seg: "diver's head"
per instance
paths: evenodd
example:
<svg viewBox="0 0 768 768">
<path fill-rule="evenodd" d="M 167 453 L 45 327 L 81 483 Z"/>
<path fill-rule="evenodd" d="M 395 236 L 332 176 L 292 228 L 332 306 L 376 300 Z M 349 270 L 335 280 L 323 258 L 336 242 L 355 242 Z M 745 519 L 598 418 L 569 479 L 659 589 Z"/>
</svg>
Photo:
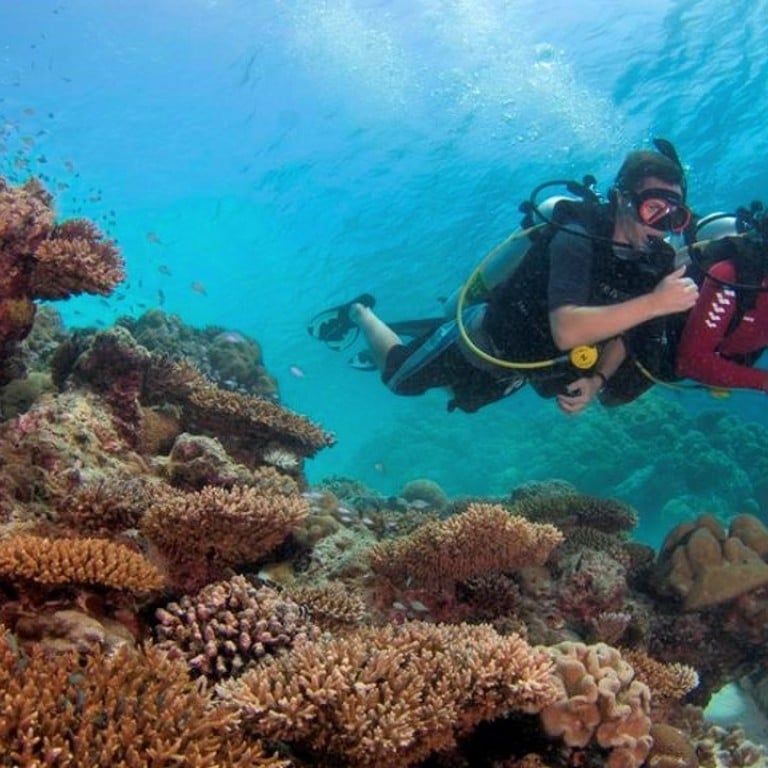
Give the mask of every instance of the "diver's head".
<svg viewBox="0 0 768 768">
<path fill-rule="evenodd" d="M 690 224 L 691 214 L 685 203 L 685 179 L 683 170 L 680 164 L 666 155 L 652 151 L 643 150 L 630 153 L 625 160 L 617 176 L 612 196 L 615 208 L 614 241 L 627 244 L 634 250 L 645 251 L 657 247 L 660 240 L 670 233 L 681 233 Z"/>
</svg>

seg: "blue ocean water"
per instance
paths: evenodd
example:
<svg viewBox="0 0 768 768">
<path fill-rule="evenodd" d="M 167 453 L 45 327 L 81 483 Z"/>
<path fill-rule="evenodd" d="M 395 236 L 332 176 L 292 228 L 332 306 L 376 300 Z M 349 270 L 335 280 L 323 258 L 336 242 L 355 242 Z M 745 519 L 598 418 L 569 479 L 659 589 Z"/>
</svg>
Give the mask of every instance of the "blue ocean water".
<svg viewBox="0 0 768 768">
<path fill-rule="evenodd" d="M 278 378 L 283 403 L 337 434 L 337 444 L 307 464 L 309 479 L 350 475 L 389 495 L 416 477 L 431 477 L 452 494 L 498 494 L 549 471 L 564 473 L 576 463 L 583 490 L 609 492 L 621 485 L 629 498 L 645 470 L 643 451 L 627 456 L 623 476 L 606 480 L 601 455 L 593 455 L 595 425 L 582 418 L 577 429 L 549 403 L 526 392 L 472 416 L 445 413 L 445 396 L 436 392 L 415 400 L 395 398 L 370 374 L 349 369 L 345 357 L 311 340 L 305 329 L 314 313 L 366 290 L 376 295 L 381 316 L 392 319 L 440 314 L 441 300 L 459 285 L 483 255 L 518 225 L 518 206 L 534 185 L 549 178 L 595 176 L 606 191 L 624 154 L 661 135 L 672 139 L 689 169 L 691 203 L 702 213 L 731 208 L 766 194 L 768 136 L 763 124 L 768 108 L 768 42 L 763 32 L 768 2 L 693 0 L 630 2 L 527 0 L 81 0 L 0 0 L 0 171 L 17 181 L 35 172 L 46 176 L 61 216 L 88 216 L 118 239 L 128 266 L 129 280 L 109 299 L 82 298 L 58 305 L 68 325 L 104 324 L 158 305 L 193 325 L 219 325 L 251 335 L 261 342 L 267 367 Z M 704 395 L 668 393 L 694 424 L 714 407 L 767 426 L 764 397 L 744 392 L 718 404 Z M 670 455 L 671 474 L 701 460 L 701 447 L 681 442 Z M 643 505 L 644 514 L 661 507 L 676 490 L 672 481 Z M 649 517 L 642 535 L 654 539 L 664 521 Z"/>
</svg>

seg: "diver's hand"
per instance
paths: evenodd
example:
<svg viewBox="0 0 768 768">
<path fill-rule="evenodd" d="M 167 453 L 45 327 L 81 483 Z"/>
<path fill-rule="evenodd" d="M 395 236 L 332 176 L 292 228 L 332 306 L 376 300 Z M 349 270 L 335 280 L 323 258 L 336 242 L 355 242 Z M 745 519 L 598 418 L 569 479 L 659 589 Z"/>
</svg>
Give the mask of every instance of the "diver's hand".
<svg viewBox="0 0 768 768">
<path fill-rule="evenodd" d="M 577 379 L 566 387 L 566 393 L 557 396 L 557 402 L 560 409 L 566 413 L 575 414 L 584 410 L 595 397 L 603 385 L 603 380 L 598 376 L 590 376 Z"/>
<path fill-rule="evenodd" d="M 652 294 L 658 316 L 687 311 L 692 308 L 698 297 L 698 288 L 692 279 L 684 276 L 686 267 L 682 266 L 662 279 L 653 290 Z"/>
</svg>

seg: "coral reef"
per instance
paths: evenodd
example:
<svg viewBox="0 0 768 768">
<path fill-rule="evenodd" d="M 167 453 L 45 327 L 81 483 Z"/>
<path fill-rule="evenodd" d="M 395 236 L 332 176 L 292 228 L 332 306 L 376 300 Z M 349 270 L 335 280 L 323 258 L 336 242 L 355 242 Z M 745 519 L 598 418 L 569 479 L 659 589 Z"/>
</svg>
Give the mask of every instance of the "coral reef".
<svg viewBox="0 0 768 768">
<path fill-rule="evenodd" d="M 727 534 L 718 520 L 711 516 L 702 516 L 695 521 L 679 525 L 667 536 L 661 551 L 657 567 L 657 576 L 661 592 L 668 590 L 682 599 L 685 611 L 699 610 L 733 600 L 768 584 L 768 563 L 762 557 L 768 557 L 768 529 L 752 516 L 742 515 L 734 518 Z"/>
<path fill-rule="evenodd" d="M 171 582 L 183 591 L 192 591 L 223 576 L 228 567 L 257 561 L 284 541 L 288 535 L 299 527 L 309 512 L 308 502 L 300 495 L 265 495 L 257 488 L 237 486 L 227 489 L 210 485 L 197 492 L 184 492 L 167 488 L 159 489 L 141 522 L 142 532 L 163 557 Z"/>
<path fill-rule="evenodd" d="M 159 647 L 167 649 L 171 657 L 183 657 L 193 672 L 214 680 L 237 676 L 268 654 L 274 654 L 301 639 L 315 637 L 318 633 L 296 603 L 267 587 L 256 588 L 242 576 L 235 576 L 227 581 L 210 584 L 193 596 L 185 595 L 177 602 L 170 603 L 156 611 Z"/>
<path fill-rule="evenodd" d="M 31 330 L 36 310 L 35 299 L 62 299 L 82 293 L 107 295 L 124 279 L 123 262 L 113 242 L 105 239 L 93 224 L 85 220 L 69 220 L 56 224 L 51 197 L 36 179 L 32 179 L 20 187 L 10 186 L 5 179 L 0 178 L 0 288 L 0 347 L 3 359 Z M 8 377 L 0 376 L 0 383 L 6 383 Z"/>
<path fill-rule="evenodd" d="M 149 592 L 161 589 L 164 584 L 164 577 L 144 556 L 116 543 L 101 539 L 50 539 L 42 537 L 18 535 L 0 541 L 0 578 L 11 582 L 28 581 L 46 585 L 58 585 L 75 584 L 96 585 L 139 593 Z"/>
<path fill-rule="evenodd" d="M 191 685 L 184 663 L 170 661 L 158 649 L 148 648 L 140 653 L 124 648 L 111 657 L 95 651 L 82 659 L 76 654 L 51 654 L 38 647 L 22 651 L 10 634 L 0 634 L 0 686 L 4 700 L 0 734 L 3 747 L 0 766 L 56 765 L 64 768 L 162 765 L 251 767 L 288 768 L 289 762 L 270 757 L 260 743 L 237 735 L 237 714 L 222 708 L 212 709 L 210 695 Z"/>
<path fill-rule="evenodd" d="M 562 534 L 551 525 L 532 523 L 519 516 L 511 515 L 502 505 L 472 504 L 466 512 L 443 521 L 427 523 L 405 538 L 378 543 L 371 551 L 371 565 L 374 571 L 392 580 L 409 581 L 425 589 L 435 591 L 452 587 L 458 581 L 490 572 L 515 570 L 525 566 L 544 564 L 551 551 L 562 541 Z"/>
<path fill-rule="evenodd" d="M 634 679 L 634 670 L 621 656 L 619 651 L 604 644 L 589 646 L 579 643 L 562 643 L 550 649 L 556 664 L 556 678 L 562 686 L 561 695 L 541 711 L 543 727 L 550 736 L 561 737 L 568 747 L 583 748 L 593 743 L 610 751 L 605 764 L 610 768 L 639 768 L 645 762 L 653 742 L 650 732 L 650 692 L 647 686 Z"/>
<path fill-rule="evenodd" d="M 341 638 L 299 643 L 287 654 L 273 659 L 218 689 L 223 699 L 236 705 L 251 730 L 265 738 L 283 740 L 299 745 L 317 755 L 330 754 L 345 765 L 362 768 L 386 765 L 396 768 L 408 766 L 455 745 L 457 737 L 482 722 L 515 710 L 535 714 L 552 701 L 554 689 L 549 656 L 528 646 L 519 636 L 501 637 L 488 626 L 438 626 L 416 622 L 397 627 L 362 629 Z"/>
</svg>

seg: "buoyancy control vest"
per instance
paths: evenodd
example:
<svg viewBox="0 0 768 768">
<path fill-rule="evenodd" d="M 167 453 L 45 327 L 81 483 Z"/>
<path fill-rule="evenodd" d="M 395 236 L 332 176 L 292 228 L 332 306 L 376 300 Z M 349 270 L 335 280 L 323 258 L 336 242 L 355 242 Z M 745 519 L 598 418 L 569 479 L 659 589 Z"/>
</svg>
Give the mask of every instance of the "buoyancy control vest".
<svg viewBox="0 0 768 768">
<path fill-rule="evenodd" d="M 556 233 L 577 230 L 569 236 L 590 238 L 592 253 L 589 305 L 603 306 L 622 302 L 651 291 L 663 276 L 673 270 L 674 252 L 671 248 L 625 260 L 614 254 L 611 238 L 614 225 L 610 203 L 575 200 L 562 200 L 556 204 L 550 224 L 539 232 L 534 242 L 511 277 L 495 288 L 491 295 L 485 317 L 484 327 L 501 356 L 514 360 L 527 361 L 563 356 L 552 338 L 549 321 L 548 290 L 550 274 L 550 248 Z M 663 330 L 663 325 L 650 321 L 632 330 L 630 347 L 640 347 L 646 358 L 652 345 L 647 339 L 656 339 Z M 586 374 L 584 369 L 576 370 L 565 364 L 557 370 L 531 371 L 530 381 L 560 377 L 559 392 L 564 384 Z"/>
</svg>

